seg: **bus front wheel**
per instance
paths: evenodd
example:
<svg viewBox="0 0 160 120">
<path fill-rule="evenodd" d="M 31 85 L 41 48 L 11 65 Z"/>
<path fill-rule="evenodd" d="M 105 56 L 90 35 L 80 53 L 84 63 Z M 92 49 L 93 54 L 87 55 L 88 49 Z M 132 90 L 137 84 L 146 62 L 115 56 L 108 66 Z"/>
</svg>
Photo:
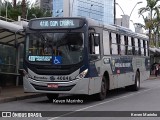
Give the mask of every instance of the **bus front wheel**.
<svg viewBox="0 0 160 120">
<path fill-rule="evenodd" d="M 46 94 L 47 97 L 50 102 L 54 101 L 53 100 L 53 99 L 57 99 L 59 95 L 60 94 Z"/>
<path fill-rule="evenodd" d="M 100 93 L 97 93 L 96 95 L 96 99 L 99 100 L 104 100 L 106 98 L 107 90 L 107 81 L 105 77 L 103 76 L 101 84 L 101 89 Z"/>
</svg>

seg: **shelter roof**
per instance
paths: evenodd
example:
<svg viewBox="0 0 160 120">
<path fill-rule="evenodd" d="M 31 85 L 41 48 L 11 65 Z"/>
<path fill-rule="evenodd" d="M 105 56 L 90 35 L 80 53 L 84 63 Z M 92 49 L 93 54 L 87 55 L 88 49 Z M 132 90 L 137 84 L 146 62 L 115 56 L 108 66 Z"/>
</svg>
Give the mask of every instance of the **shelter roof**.
<svg viewBox="0 0 160 120">
<path fill-rule="evenodd" d="M 24 40 L 24 33 L 19 31 L 21 30 L 22 32 L 23 28 L 23 25 L 18 25 L 14 23 L 1 20 L 0 21 L 0 44 L 3 44 L 11 46 L 15 46 L 15 35 L 16 33 L 17 42 L 18 44 L 23 42 Z"/>
</svg>

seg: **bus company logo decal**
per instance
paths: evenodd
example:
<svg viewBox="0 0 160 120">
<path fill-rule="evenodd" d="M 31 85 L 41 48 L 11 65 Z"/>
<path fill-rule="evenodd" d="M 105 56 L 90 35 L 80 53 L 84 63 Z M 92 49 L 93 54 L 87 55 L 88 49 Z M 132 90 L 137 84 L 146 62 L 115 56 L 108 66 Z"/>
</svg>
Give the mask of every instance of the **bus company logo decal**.
<svg viewBox="0 0 160 120">
<path fill-rule="evenodd" d="M 71 81 L 72 80 L 71 76 L 51 76 L 50 79 L 52 81 L 56 81 L 54 80 L 59 81 Z"/>
<path fill-rule="evenodd" d="M 50 78 L 51 81 L 54 81 L 55 79 L 54 75 L 53 77 L 52 75 Z"/>
<path fill-rule="evenodd" d="M 34 79 L 47 80 L 47 78 L 43 76 L 34 76 Z"/>
</svg>

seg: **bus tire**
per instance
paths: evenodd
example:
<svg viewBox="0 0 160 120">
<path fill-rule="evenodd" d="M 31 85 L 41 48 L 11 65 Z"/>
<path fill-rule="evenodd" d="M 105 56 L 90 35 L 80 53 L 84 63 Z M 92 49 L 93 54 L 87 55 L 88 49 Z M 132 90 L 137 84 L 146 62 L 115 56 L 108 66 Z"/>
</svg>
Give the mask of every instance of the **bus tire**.
<svg viewBox="0 0 160 120">
<path fill-rule="evenodd" d="M 140 89 L 140 75 L 138 71 L 136 73 L 135 79 L 135 83 L 133 85 L 127 86 L 125 88 L 126 90 L 137 91 Z"/>
<path fill-rule="evenodd" d="M 47 97 L 50 102 L 53 102 L 53 99 L 57 99 L 59 95 L 60 94 L 46 94 Z"/>
<path fill-rule="evenodd" d="M 107 83 L 107 81 L 105 77 L 103 76 L 101 84 L 101 89 L 100 93 L 97 93 L 96 96 L 96 100 L 104 100 L 106 98 L 107 90 L 107 86 L 108 88 Z"/>
<path fill-rule="evenodd" d="M 137 91 L 140 89 L 140 74 L 137 70 L 135 78 L 135 83 L 132 87 L 132 90 Z"/>
</svg>

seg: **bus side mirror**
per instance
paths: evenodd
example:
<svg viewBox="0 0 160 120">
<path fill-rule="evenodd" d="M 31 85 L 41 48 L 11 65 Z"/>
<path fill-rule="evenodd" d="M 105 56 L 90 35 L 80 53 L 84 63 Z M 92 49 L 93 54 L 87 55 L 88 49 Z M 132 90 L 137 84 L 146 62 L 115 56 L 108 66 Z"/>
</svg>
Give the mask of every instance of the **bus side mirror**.
<svg viewBox="0 0 160 120">
<path fill-rule="evenodd" d="M 21 76 L 24 76 L 25 75 L 24 70 L 25 69 L 19 69 L 18 71 Z"/>
<path fill-rule="evenodd" d="M 94 46 L 99 46 L 100 40 L 100 35 L 95 33 L 94 36 Z"/>
</svg>

